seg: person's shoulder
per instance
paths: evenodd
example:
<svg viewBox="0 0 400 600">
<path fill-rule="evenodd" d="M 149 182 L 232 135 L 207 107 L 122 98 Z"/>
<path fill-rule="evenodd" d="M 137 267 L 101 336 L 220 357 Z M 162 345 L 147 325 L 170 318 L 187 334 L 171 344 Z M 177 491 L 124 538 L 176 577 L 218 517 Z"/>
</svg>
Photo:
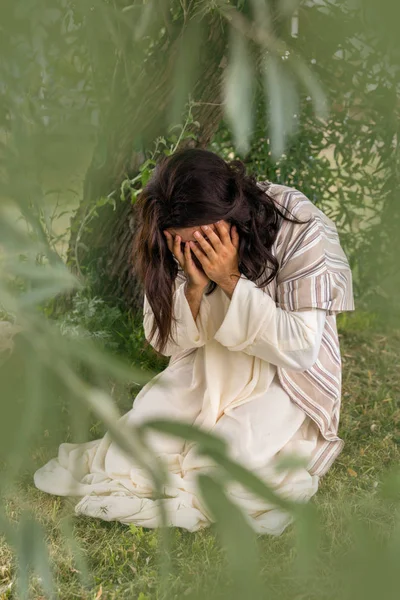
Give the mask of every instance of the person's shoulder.
<svg viewBox="0 0 400 600">
<path fill-rule="evenodd" d="M 259 186 L 272 198 L 276 206 L 286 215 L 301 221 L 305 220 L 321 228 L 336 229 L 335 223 L 313 201 L 300 190 L 291 186 L 275 183 L 268 180 L 260 183 Z M 290 221 L 285 221 L 286 226 L 290 228 Z"/>
<path fill-rule="evenodd" d="M 276 183 L 269 181 L 259 182 L 258 184 L 274 201 L 278 208 L 284 208 L 283 212 L 289 211 L 294 216 L 298 218 L 319 212 L 315 204 L 302 192 L 298 189 L 290 186 Z"/>
</svg>

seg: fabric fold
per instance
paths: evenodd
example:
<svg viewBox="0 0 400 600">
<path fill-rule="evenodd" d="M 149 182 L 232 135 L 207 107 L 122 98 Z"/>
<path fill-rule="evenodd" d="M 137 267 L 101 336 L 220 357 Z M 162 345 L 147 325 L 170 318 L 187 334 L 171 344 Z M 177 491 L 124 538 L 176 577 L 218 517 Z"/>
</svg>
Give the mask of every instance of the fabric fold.
<svg viewBox="0 0 400 600">
<path fill-rule="evenodd" d="M 208 330 L 207 326 L 210 309 L 210 305 L 207 298 L 203 293 L 199 311 L 195 321 L 191 311 L 190 306 L 185 294 L 185 286 L 187 282 L 186 278 L 182 275 L 178 275 L 175 281 L 175 287 L 173 293 L 173 314 L 177 320 L 172 322 L 172 330 L 166 346 L 162 354 L 165 356 L 171 356 L 184 351 L 204 346 L 208 338 Z M 150 341 L 150 334 L 154 319 L 154 315 L 146 295 L 144 295 L 143 316 L 143 324 L 146 340 L 156 349 L 156 335 Z"/>
<path fill-rule="evenodd" d="M 258 288 L 254 282 L 242 276 L 238 281 L 234 290 L 223 322 L 215 334 L 214 339 L 232 351 L 241 351 L 261 359 L 274 365 L 300 371 L 308 369 L 316 361 L 321 343 L 325 322 L 326 311 L 319 309 L 297 312 L 284 310 L 277 306 L 273 299 L 262 289 Z"/>
<path fill-rule="evenodd" d="M 282 219 L 274 246 L 275 255 L 279 263 L 278 274 L 272 285 L 272 295 L 278 306 L 287 311 L 303 311 L 319 307 L 327 312 L 318 358 L 307 371 L 300 372 L 278 366 L 278 374 L 281 385 L 293 402 L 301 408 L 318 426 L 320 433 L 318 445 L 310 471 L 320 476 L 324 475 L 343 448 L 344 442 L 337 436 L 341 401 L 341 358 L 336 316 L 339 312 L 355 310 L 352 276 L 350 265 L 342 248 L 335 223 L 300 191 L 294 188 L 270 182 L 259 182 L 260 186 L 288 217 L 303 222 L 295 223 Z"/>
<path fill-rule="evenodd" d="M 232 295 L 228 309 L 224 319 L 221 325 L 214 335 L 214 339 L 232 351 L 241 351 L 253 342 L 261 329 L 273 316 L 273 309 L 276 305 L 269 296 L 257 287 L 255 283 L 242 274 L 238 280 Z"/>
<path fill-rule="evenodd" d="M 341 246 L 336 226 L 331 220 L 308 201 L 305 207 L 303 199 L 298 199 L 298 203 L 293 205 L 292 214 L 295 218 L 305 222 L 289 227 L 286 223 L 280 228 L 279 239 L 281 245 L 279 253 L 280 267 L 277 277 L 276 288 L 276 299 L 279 306 L 285 310 L 292 311 L 314 308 L 325 309 L 330 316 L 343 311 L 351 311 L 355 308 L 354 304 L 352 274 L 347 258 Z"/>
</svg>

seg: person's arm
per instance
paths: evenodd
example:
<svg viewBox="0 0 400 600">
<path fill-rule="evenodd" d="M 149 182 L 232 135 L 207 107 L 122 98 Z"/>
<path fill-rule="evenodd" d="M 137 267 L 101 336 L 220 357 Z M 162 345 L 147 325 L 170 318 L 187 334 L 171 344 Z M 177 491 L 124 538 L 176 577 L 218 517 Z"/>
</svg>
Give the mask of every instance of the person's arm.
<svg viewBox="0 0 400 600">
<path fill-rule="evenodd" d="M 308 369 L 314 364 L 318 357 L 326 315 L 326 310 L 316 308 L 300 311 L 289 311 L 279 308 L 273 299 L 253 282 L 242 275 L 234 287 L 227 312 L 221 325 L 215 334 L 214 339 L 232 351 L 241 351 L 264 360 L 272 364 L 292 370 L 299 371 L 304 371 Z M 224 290 L 229 297 L 229 290 Z"/>
<path fill-rule="evenodd" d="M 192 314 L 194 320 L 196 321 L 200 308 L 203 296 L 204 290 L 196 288 L 190 287 L 187 281 L 184 289 L 186 298 L 189 304 Z"/>
<path fill-rule="evenodd" d="M 173 313 L 177 319 L 176 323 L 172 322 L 172 326 L 175 343 L 172 339 L 171 334 L 167 343 L 162 353 L 165 356 L 171 356 L 187 349 L 202 347 L 207 342 L 207 325 L 210 308 L 209 302 L 204 294 L 204 290 L 194 289 L 189 287 L 185 278 L 178 275 L 174 283 L 173 302 Z M 144 295 L 143 320 L 143 326 L 146 339 L 156 350 L 157 330 L 154 336 L 151 340 L 150 335 L 154 320 L 154 315 L 146 295 Z"/>
</svg>

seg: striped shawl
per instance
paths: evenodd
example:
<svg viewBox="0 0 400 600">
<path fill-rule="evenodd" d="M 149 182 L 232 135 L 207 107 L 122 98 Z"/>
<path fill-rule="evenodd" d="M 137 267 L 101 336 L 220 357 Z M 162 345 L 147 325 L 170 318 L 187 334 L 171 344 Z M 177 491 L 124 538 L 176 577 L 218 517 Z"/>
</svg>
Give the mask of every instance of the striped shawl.
<svg viewBox="0 0 400 600">
<path fill-rule="evenodd" d="M 265 289 L 281 309 L 292 311 L 314 308 L 326 309 L 327 316 L 319 354 L 316 362 L 311 368 L 302 372 L 277 367 L 280 383 L 290 397 L 318 426 L 320 434 L 317 449 L 309 466 L 310 473 L 322 476 L 343 449 L 344 441 L 337 436 L 341 401 L 341 356 L 336 321 L 336 313 L 355 310 L 350 266 L 341 246 L 335 224 L 302 193 L 293 188 L 265 181 L 257 183 L 278 205 L 290 210 L 291 215 L 308 223 L 297 224 L 281 219 L 281 225 L 272 250 L 280 264 L 277 276 Z"/>
</svg>

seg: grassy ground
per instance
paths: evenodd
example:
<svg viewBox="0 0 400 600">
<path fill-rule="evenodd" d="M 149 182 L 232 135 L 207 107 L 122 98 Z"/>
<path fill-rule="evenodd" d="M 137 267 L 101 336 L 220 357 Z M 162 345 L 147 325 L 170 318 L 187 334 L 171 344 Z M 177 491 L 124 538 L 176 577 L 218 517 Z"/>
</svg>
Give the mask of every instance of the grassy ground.
<svg viewBox="0 0 400 600">
<path fill-rule="evenodd" d="M 308 577 L 300 576 L 296 569 L 296 542 L 294 527 L 290 527 L 279 538 L 259 537 L 262 575 L 266 582 L 266 597 L 299 600 L 316 600 L 344 598 L 346 571 L 345 564 L 354 543 L 351 524 L 355 517 L 364 518 L 378 538 L 390 532 L 395 520 L 395 512 L 390 502 L 374 502 L 380 489 L 382 471 L 398 462 L 400 437 L 399 428 L 400 415 L 399 400 L 400 379 L 398 365 L 400 346 L 400 332 L 380 333 L 371 326 L 368 315 L 341 315 L 339 323 L 343 363 L 343 400 L 340 432 L 346 443 L 345 449 L 328 473 L 321 481 L 319 492 L 313 501 L 319 507 L 323 533 L 314 573 Z M 57 585 L 57 598 L 64 600 L 76 598 L 93 599 L 133 599 L 145 600 L 161 598 L 158 574 L 159 541 L 158 532 L 80 517 L 70 518 L 72 508 L 66 500 L 41 493 L 31 483 L 31 472 L 21 481 L 19 497 L 8 501 L 7 511 L 12 520 L 17 520 L 21 505 L 28 502 L 44 527 L 52 558 Z M 229 588 L 229 579 L 226 574 L 224 553 L 220 550 L 214 529 L 210 529 L 194 534 L 179 530 L 172 530 L 172 567 L 167 598 L 234 598 L 234 590 Z M 93 577 L 90 589 L 84 589 L 79 578 L 80 565 L 74 560 L 71 549 L 62 537 L 62 526 L 70 523 Z M 8 547 L 3 543 L 0 550 L 0 598 L 14 598 L 13 586 L 9 587 L 15 576 L 13 558 Z M 40 583 L 33 578 L 31 598 L 44 598 Z M 44 456 L 39 450 L 33 457 L 37 467 L 42 464 Z M 91 435 L 96 438 L 99 433 L 95 426 Z"/>
</svg>

